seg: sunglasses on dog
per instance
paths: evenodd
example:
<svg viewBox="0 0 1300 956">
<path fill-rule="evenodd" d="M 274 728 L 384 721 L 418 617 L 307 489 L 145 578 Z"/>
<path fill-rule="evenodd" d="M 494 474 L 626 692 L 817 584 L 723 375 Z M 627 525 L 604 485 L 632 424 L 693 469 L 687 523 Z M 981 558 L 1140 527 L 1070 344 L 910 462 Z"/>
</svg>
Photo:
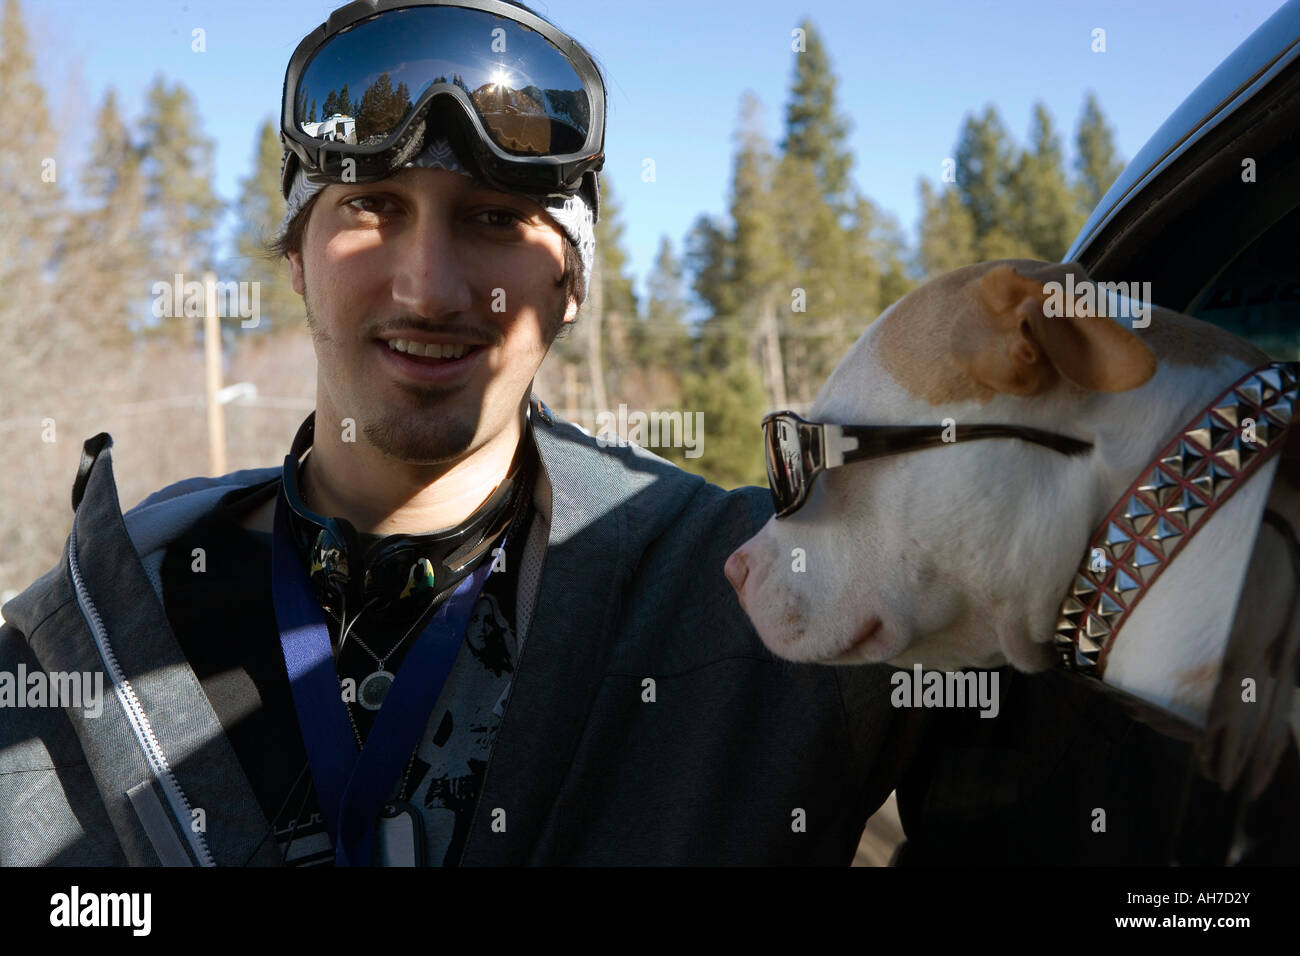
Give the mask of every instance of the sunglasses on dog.
<svg viewBox="0 0 1300 956">
<path fill-rule="evenodd" d="M 997 438 L 1016 438 L 1044 446 L 1066 455 L 1079 455 L 1092 447 L 1088 442 L 1024 426 L 975 424 L 971 425 L 896 425 L 874 426 L 829 424 L 809 421 L 791 411 L 778 411 L 763 418 L 767 475 L 778 520 L 796 511 L 806 502 L 815 477 L 826 469 L 914 450 L 936 447 L 966 440 Z"/>
</svg>

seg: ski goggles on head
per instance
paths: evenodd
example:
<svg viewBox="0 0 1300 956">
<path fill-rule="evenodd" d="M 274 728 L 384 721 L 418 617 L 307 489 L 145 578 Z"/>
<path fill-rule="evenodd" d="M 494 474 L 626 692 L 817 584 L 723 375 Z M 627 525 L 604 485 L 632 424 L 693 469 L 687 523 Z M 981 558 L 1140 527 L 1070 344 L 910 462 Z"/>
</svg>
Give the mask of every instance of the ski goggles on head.
<svg viewBox="0 0 1300 956">
<path fill-rule="evenodd" d="M 592 179 L 585 192 L 595 199 L 594 176 L 603 166 L 605 90 L 594 62 L 575 41 L 533 13 L 500 0 L 358 0 L 339 9 L 300 43 L 289 62 L 283 89 L 281 139 L 288 151 L 282 172 L 282 193 L 287 197 L 299 164 L 309 181 L 318 183 L 369 182 L 390 175 L 419 153 L 429 132 L 446 137 L 460 155 L 472 158 L 478 175 L 495 189 L 538 195 L 572 195 Z"/>
<path fill-rule="evenodd" d="M 1085 441 L 1028 427 L 996 424 L 953 425 L 950 430 L 945 425 L 845 425 L 811 422 L 789 410 L 769 414 L 762 420 L 767 473 L 777 519 L 783 518 L 798 510 L 807 500 L 814 479 L 826 469 L 915 450 L 937 447 L 966 440 L 1001 438 L 1014 438 L 1041 445 L 1066 455 L 1079 455 L 1092 447 Z"/>
</svg>

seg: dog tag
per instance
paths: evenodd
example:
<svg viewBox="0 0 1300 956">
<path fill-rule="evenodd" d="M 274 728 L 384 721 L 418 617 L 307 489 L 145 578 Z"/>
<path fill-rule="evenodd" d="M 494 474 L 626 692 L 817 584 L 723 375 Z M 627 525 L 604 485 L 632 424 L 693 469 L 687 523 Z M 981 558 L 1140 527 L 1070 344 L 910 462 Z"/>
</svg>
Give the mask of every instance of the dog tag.
<svg viewBox="0 0 1300 956">
<path fill-rule="evenodd" d="M 405 800 L 386 805 L 377 823 L 375 846 L 380 865 L 394 867 L 425 867 L 425 844 L 422 817 L 418 808 Z"/>
</svg>

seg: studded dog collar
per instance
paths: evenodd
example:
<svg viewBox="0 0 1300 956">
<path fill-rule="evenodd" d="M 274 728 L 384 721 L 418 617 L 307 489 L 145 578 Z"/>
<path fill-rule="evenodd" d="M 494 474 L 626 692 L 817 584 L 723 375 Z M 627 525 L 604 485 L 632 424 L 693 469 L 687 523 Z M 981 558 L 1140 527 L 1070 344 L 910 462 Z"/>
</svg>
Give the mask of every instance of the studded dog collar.
<svg viewBox="0 0 1300 956">
<path fill-rule="evenodd" d="M 1274 362 L 1249 372 L 1207 405 L 1170 441 L 1125 493 L 1090 538 L 1084 558 L 1061 605 L 1053 642 L 1064 667 L 1100 679 L 1120 628 L 1165 569 L 1213 514 L 1283 447 L 1296 400 L 1300 364 Z"/>
</svg>

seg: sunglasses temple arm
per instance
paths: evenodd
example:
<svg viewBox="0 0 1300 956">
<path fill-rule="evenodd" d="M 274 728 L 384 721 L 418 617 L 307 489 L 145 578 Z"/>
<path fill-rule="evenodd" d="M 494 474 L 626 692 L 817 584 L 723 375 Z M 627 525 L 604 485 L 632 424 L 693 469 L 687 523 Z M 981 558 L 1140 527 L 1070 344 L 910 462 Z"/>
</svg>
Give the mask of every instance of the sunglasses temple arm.
<svg viewBox="0 0 1300 956">
<path fill-rule="evenodd" d="M 864 428 L 860 434 L 853 434 L 854 426 L 838 426 L 826 425 L 827 439 L 826 467 L 878 458 L 907 451 L 926 449 L 952 443 L 944 441 L 941 427 L 935 427 L 932 432 L 927 429 L 925 434 L 918 434 L 909 426 L 902 426 L 908 431 L 895 433 L 881 432 L 875 427 Z M 841 434 L 836 439 L 836 447 L 840 457 L 833 461 L 829 449 L 832 440 L 829 434 L 833 428 Z"/>
<path fill-rule="evenodd" d="M 822 426 L 822 439 L 823 465 L 827 468 L 837 467 L 857 458 L 854 452 L 859 452 L 861 443 L 857 435 L 847 434 L 843 426 L 828 424 Z"/>
<path fill-rule="evenodd" d="M 1029 428 L 979 425 L 957 426 L 952 440 L 945 440 L 943 426 L 919 434 L 904 425 L 898 434 L 865 432 L 861 437 L 852 433 L 852 426 L 825 425 L 826 439 L 825 466 L 829 467 L 914 450 L 920 450 L 967 441 L 998 438 L 1016 438 L 1040 445 L 1065 455 L 1076 455 L 1084 453 L 1092 447 L 1090 443 L 1060 435 Z M 832 458 L 832 444 L 839 458 Z M 832 439 L 832 429 L 837 434 Z"/>
</svg>

